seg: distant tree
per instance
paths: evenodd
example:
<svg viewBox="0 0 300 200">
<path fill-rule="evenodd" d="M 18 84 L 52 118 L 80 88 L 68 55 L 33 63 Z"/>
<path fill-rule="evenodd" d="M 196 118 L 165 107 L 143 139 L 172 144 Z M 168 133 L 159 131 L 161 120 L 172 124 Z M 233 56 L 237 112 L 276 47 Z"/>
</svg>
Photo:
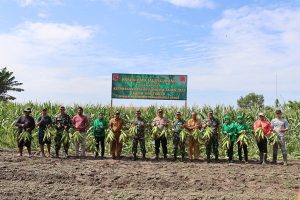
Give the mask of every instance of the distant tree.
<svg viewBox="0 0 300 200">
<path fill-rule="evenodd" d="M 20 92 L 25 91 L 21 88 L 16 87 L 19 86 L 23 84 L 24 83 L 18 83 L 20 82 L 16 81 L 14 75 L 13 77 L 13 72 L 9 72 L 5 66 L 4 68 L 0 69 L 0 101 L 5 101 L 12 100 L 16 99 L 16 98 L 8 94 L 7 93 L 11 91 Z"/>
<path fill-rule="evenodd" d="M 243 97 L 240 97 L 237 101 L 238 107 L 246 109 L 249 108 L 257 107 L 261 108 L 264 107 L 264 97 L 263 95 L 259 95 L 254 93 L 250 93 Z"/>
</svg>

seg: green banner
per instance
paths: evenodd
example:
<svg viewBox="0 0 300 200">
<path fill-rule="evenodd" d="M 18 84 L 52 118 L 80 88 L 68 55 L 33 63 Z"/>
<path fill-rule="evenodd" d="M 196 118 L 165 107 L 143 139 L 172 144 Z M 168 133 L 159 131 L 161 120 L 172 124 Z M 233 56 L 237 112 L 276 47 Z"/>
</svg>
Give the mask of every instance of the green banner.
<svg viewBox="0 0 300 200">
<path fill-rule="evenodd" d="M 147 99 L 170 100 L 187 100 L 187 75 L 161 75 L 139 74 L 124 74 L 112 73 L 112 98 L 127 99 Z"/>
</svg>

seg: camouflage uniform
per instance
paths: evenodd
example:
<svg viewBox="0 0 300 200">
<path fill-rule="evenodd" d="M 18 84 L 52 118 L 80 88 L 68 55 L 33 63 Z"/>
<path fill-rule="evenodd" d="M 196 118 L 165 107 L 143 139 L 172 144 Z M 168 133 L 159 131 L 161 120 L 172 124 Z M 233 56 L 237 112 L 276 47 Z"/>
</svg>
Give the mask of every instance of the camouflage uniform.
<svg viewBox="0 0 300 200">
<path fill-rule="evenodd" d="M 206 150 L 207 160 L 210 160 L 211 150 L 211 148 L 213 148 L 214 156 L 215 154 L 215 159 L 218 160 L 218 153 L 219 155 L 218 148 L 219 147 L 218 136 L 219 127 L 220 123 L 219 120 L 213 117 L 211 120 L 209 119 L 205 121 L 205 123 L 208 127 L 212 128 L 213 134 L 212 138 L 208 142 L 206 145 Z"/>
<path fill-rule="evenodd" d="M 178 150 L 178 146 L 180 146 L 182 157 L 183 159 L 185 155 L 185 141 L 180 141 L 180 139 L 179 135 L 182 130 L 183 130 L 185 122 L 182 118 L 181 120 L 176 120 L 173 124 L 173 128 L 175 129 L 173 134 L 173 138 L 174 154 L 174 159 L 178 158 L 177 157 Z"/>
<path fill-rule="evenodd" d="M 55 119 L 54 124 L 55 122 L 55 127 L 57 131 L 56 135 L 54 141 L 55 139 L 55 148 L 56 154 L 58 157 L 58 153 L 61 147 L 62 141 L 62 134 L 64 130 L 64 126 L 67 126 L 67 129 L 66 129 L 68 132 L 71 126 L 71 119 L 69 115 L 67 114 L 61 115 L 60 113 Z M 69 142 L 68 144 L 63 144 L 64 148 L 65 154 L 68 154 L 69 144 L 70 146 Z M 60 128 L 57 127 L 60 125 Z"/>
<path fill-rule="evenodd" d="M 132 150 L 133 154 L 137 154 L 138 143 L 140 143 L 140 145 L 141 151 L 144 157 L 146 153 L 145 142 L 145 122 L 142 118 L 140 119 L 136 118 L 132 123 L 133 125 L 137 127 L 137 133 L 133 138 L 133 143 Z"/>
</svg>

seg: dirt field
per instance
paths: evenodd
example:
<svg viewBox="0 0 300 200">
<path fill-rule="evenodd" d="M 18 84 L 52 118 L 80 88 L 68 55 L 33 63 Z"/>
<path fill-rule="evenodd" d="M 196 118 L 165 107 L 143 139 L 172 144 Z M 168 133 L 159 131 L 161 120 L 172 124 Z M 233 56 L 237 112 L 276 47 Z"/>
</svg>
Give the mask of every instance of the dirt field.
<svg viewBox="0 0 300 200">
<path fill-rule="evenodd" d="M 83 160 L 71 158 L 69 159 L 55 159 L 36 157 L 31 158 L 23 157 L 17 157 L 15 152 L 9 151 L 0 151 L 0 193 L 1 199 L 295 199 L 297 191 L 300 185 L 300 161 L 290 161 L 288 168 L 281 165 L 270 165 L 262 166 L 253 161 L 248 165 L 235 163 L 230 165 L 225 162 L 207 164 L 203 162 L 195 163 L 169 162 L 161 160 L 157 162 L 149 159 L 145 161 L 131 161 L 129 157 L 121 160 L 94 160 L 91 156 Z"/>
</svg>

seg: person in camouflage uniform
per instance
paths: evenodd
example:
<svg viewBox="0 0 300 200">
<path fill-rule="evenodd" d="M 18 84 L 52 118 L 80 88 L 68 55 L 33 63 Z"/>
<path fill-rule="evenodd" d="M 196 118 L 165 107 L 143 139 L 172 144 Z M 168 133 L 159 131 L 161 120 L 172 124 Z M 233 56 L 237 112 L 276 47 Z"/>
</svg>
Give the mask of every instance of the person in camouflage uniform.
<svg viewBox="0 0 300 200">
<path fill-rule="evenodd" d="M 186 127 L 185 120 L 184 121 L 181 117 L 181 113 L 179 112 L 177 112 L 176 115 L 176 119 L 173 124 L 174 131 L 173 134 L 173 140 L 174 152 L 174 156 L 173 161 L 175 161 L 177 160 L 178 148 L 180 146 L 181 153 L 182 157 L 182 161 L 184 161 L 185 155 L 185 141 L 180 141 L 180 139 L 179 135 L 182 130 Z"/>
<path fill-rule="evenodd" d="M 65 113 L 65 107 L 61 106 L 60 109 L 60 114 L 56 117 L 54 122 L 56 130 L 55 143 L 55 149 L 56 157 L 59 157 L 59 151 L 61 147 L 62 141 L 62 134 L 64 130 L 68 132 L 71 127 L 71 119 L 69 115 Z M 68 156 L 69 143 L 65 144 L 63 144 L 65 153 L 65 158 L 69 157 Z"/>
<path fill-rule="evenodd" d="M 134 161 L 137 160 L 137 155 L 138 143 L 140 143 L 140 146 L 143 157 L 143 159 L 146 159 L 146 155 L 145 140 L 145 132 L 146 124 L 144 120 L 141 116 L 141 111 L 137 110 L 139 111 L 136 111 L 136 117 L 134 121 L 133 120 L 132 125 L 137 127 L 137 134 L 133 136 L 133 141 L 132 150 L 134 158 L 133 159 Z"/>
<path fill-rule="evenodd" d="M 205 121 L 204 128 L 208 127 L 212 128 L 213 134 L 212 138 L 211 138 L 206 145 L 206 150 L 207 160 L 208 164 L 211 160 L 210 161 L 211 150 L 213 147 L 214 156 L 215 154 L 215 159 L 218 163 L 219 160 L 218 155 L 219 154 L 218 149 L 219 145 L 219 141 L 218 141 L 220 137 L 220 123 L 218 119 L 213 116 L 213 112 L 211 109 L 208 114 L 208 119 Z"/>
</svg>

